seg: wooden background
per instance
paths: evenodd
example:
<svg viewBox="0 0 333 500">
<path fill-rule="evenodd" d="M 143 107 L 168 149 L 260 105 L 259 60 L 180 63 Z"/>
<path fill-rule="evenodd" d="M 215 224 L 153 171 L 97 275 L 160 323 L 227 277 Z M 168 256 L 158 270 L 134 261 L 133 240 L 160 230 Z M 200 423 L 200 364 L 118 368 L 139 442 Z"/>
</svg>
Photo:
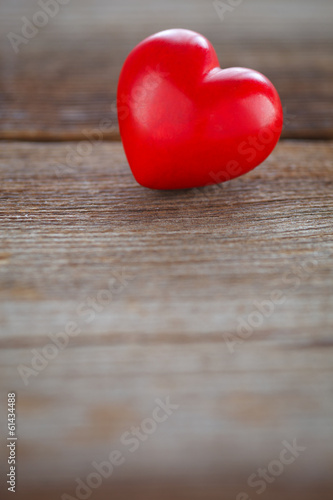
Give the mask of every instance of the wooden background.
<svg viewBox="0 0 333 500">
<path fill-rule="evenodd" d="M 235 499 L 241 491 L 256 499 L 255 489 L 246 485 L 249 476 L 279 457 L 284 440 L 297 442 L 306 448 L 259 497 L 263 499 L 331 500 L 333 495 L 333 303 L 332 238 L 333 130 L 333 6 L 331 1 L 245 0 L 220 20 L 211 1 L 71 0 L 15 55 L 7 36 L 10 31 L 20 35 L 23 15 L 31 20 L 40 7 L 35 0 L 0 0 L 0 172 L 1 177 L 0 320 L 0 368 L 2 485 L 1 499 L 6 496 L 6 393 L 17 392 L 18 446 L 17 499 L 59 499 L 64 492 L 75 496 L 75 478 L 85 479 L 93 470 L 91 463 L 105 461 L 112 450 L 121 448 L 127 460 L 89 498 L 95 499 Z M 148 34 L 171 27 L 183 27 L 202 32 L 215 46 L 222 66 L 250 66 L 268 75 L 280 93 L 285 113 L 284 137 L 264 164 L 241 178 L 211 188 L 173 192 L 153 192 L 137 185 L 130 172 L 119 138 L 114 105 L 117 80 L 122 63 L 132 47 Z M 31 366 L 32 349 L 40 350 L 51 342 L 48 335 L 60 332 L 72 321 L 80 326 L 80 334 L 25 385 L 17 369 L 21 365 Z M 167 398 L 180 407 L 132 454 L 120 444 L 121 435 L 152 415 L 156 398 Z M 236 335 L 241 320 L 249 322 L 278 289 L 284 300 L 259 319 L 245 341 Z M 78 310 L 110 289 L 113 301 L 99 308 L 90 322 Z M 104 122 L 103 140 L 87 143 Z"/>
</svg>

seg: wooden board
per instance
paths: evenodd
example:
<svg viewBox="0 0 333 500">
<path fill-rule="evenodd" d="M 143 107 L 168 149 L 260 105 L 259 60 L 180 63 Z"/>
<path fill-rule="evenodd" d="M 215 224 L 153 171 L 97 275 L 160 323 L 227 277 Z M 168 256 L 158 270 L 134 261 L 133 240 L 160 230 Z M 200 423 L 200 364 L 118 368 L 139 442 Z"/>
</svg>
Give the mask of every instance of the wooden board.
<svg viewBox="0 0 333 500">
<path fill-rule="evenodd" d="M 157 31 L 173 27 L 182 27 L 195 30 L 207 36 L 215 46 L 222 67 L 245 66 L 259 70 L 270 78 L 280 93 L 286 116 L 284 138 L 333 138 L 333 37 L 332 33 L 333 9 L 331 0 L 289 2 L 291 1 L 258 0 L 240 3 L 225 14 L 222 21 L 211 2 L 196 0 L 188 2 L 154 0 L 134 1 L 96 0 L 93 4 L 87 0 L 71 0 L 32 37 L 19 45 L 17 55 L 8 38 L 9 33 L 20 35 L 25 24 L 22 17 L 32 20 L 40 9 L 34 0 L 7 1 L 0 5 L 0 138 L 38 140 L 80 140 L 85 132 L 98 129 L 104 119 L 110 120 L 109 128 L 103 132 L 104 139 L 119 139 L 115 108 L 116 88 L 119 72 L 127 54 L 140 40 Z"/>
<path fill-rule="evenodd" d="M 75 498 L 131 500 L 254 500 L 258 496 L 265 500 L 332 500 L 333 491 L 333 359 L 333 220 L 333 34 L 333 5 L 331 0 L 280 0 L 224 1 L 228 7 L 222 20 L 211 1 L 147 0 L 70 0 L 14 53 L 7 34 L 21 34 L 23 19 L 35 20 L 42 3 L 34 0 L 3 0 L 0 6 L 0 397 L 1 473 L 0 498 L 14 498 L 7 492 L 6 401 L 8 392 L 17 392 L 17 500 L 67 500 Z M 248 66 L 267 74 L 279 91 L 285 112 L 283 139 L 265 163 L 243 177 L 215 187 L 174 192 L 155 192 L 138 186 L 131 175 L 119 138 L 115 105 L 117 78 L 126 55 L 144 36 L 174 26 L 200 31 L 214 44 L 222 66 Z M 87 483 L 97 464 L 107 460 L 115 449 L 125 461 L 83 497 L 75 490 L 78 478 Z M 175 408 L 160 418 L 168 397 Z M 261 468 L 268 470 L 268 480 L 257 484 Z M 300 449 L 292 458 L 289 449 L 295 442 Z M 141 438 L 132 440 L 138 426 Z"/>
<path fill-rule="evenodd" d="M 64 492 L 74 496 L 77 476 L 84 480 L 93 470 L 92 462 L 105 461 L 112 450 L 120 449 L 126 460 L 89 498 L 129 498 L 230 499 L 245 491 L 253 499 L 257 488 L 247 486 L 249 476 L 278 458 L 287 441 L 307 448 L 267 486 L 262 499 L 332 499 L 333 428 L 332 296 L 333 142 L 282 141 L 264 164 L 243 177 L 215 187 L 174 192 L 155 192 L 138 186 L 131 175 L 120 143 L 95 143 L 87 156 L 76 154 L 77 165 L 65 164 L 68 151 L 81 151 L 81 143 L 0 142 L 1 189 L 0 310 L 1 333 L 0 370 L 1 404 L 10 390 L 17 392 L 19 499 L 59 499 Z M 157 400 L 168 397 L 178 408 L 132 453 L 120 442 L 123 434 L 152 416 Z M 52 341 L 48 335 L 62 332 L 74 322 L 81 330 L 39 371 L 23 380 L 21 364 L 31 368 L 33 357 Z M 5 414 L 1 413 L 0 428 L 6 429 Z"/>
</svg>

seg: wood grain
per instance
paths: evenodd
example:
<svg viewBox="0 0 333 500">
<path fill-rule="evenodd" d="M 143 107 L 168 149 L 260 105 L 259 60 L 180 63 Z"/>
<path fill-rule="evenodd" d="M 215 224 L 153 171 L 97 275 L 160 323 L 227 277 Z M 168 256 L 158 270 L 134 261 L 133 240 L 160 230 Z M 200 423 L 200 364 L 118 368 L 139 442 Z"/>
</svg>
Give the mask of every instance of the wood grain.
<svg viewBox="0 0 333 500">
<path fill-rule="evenodd" d="M 126 461 L 90 498 L 136 498 L 180 498 L 230 499 L 243 491 L 255 497 L 254 489 L 247 485 L 248 477 L 280 456 L 283 441 L 296 441 L 307 449 L 270 484 L 262 497 L 272 500 L 285 498 L 331 500 L 333 486 L 331 467 L 333 460 L 333 363 L 332 224 L 333 142 L 282 141 L 264 164 L 243 177 L 215 187 L 174 192 L 155 192 L 138 186 L 131 175 L 120 143 L 94 143 L 89 154 L 72 156 L 77 162 L 65 163 L 69 151 L 81 151 L 81 143 L 30 143 L 0 142 L 1 189 L 0 306 L 1 335 L 0 368 L 1 401 L 9 390 L 18 392 L 20 499 L 55 498 L 66 492 L 75 495 L 75 477 L 85 478 L 92 470 L 92 462 L 105 460 L 112 449 L 119 449 L 122 434 L 152 415 L 156 399 L 168 397 L 180 407 L 132 454 L 122 447 Z M 39 352 L 52 341 L 48 335 L 62 332 L 71 321 L 78 324 L 80 333 L 24 385 L 17 366 L 30 366 L 36 348 Z M 257 322 L 244 338 L 240 336 L 240 321 Z M 266 306 L 278 290 L 284 301 Z M 105 297 L 100 290 L 110 290 L 106 303 Z M 0 427 L 6 426 L 2 412 Z"/>
<path fill-rule="evenodd" d="M 332 34 L 333 10 L 331 0 L 312 1 L 308 0 L 288 1 L 258 0 L 242 3 L 227 14 L 222 22 L 214 9 L 213 2 L 195 0 L 190 2 L 146 0 L 142 2 L 127 0 L 122 2 L 95 0 L 93 9 L 89 0 L 71 0 L 69 4 L 61 7 L 58 14 L 27 43 L 19 46 L 19 53 L 15 54 L 7 37 L 9 32 L 21 34 L 23 15 L 31 20 L 39 8 L 35 0 L 6 1 L 0 6 L 0 83 L 0 138 L 35 140 L 80 140 L 86 130 L 98 129 L 103 119 L 110 119 L 110 126 L 103 134 L 103 139 L 119 139 L 119 135 L 114 104 L 118 77 L 123 62 L 130 50 L 141 40 L 154 32 L 172 27 L 182 27 L 199 31 L 209 38 L 216 48 L 222 67 L 235 66 L 253 67 L 270 77 L 280 94 L 286 114 L 284 137 L 295 138 L 333 138 L 333 38 Z"/>
</svg>

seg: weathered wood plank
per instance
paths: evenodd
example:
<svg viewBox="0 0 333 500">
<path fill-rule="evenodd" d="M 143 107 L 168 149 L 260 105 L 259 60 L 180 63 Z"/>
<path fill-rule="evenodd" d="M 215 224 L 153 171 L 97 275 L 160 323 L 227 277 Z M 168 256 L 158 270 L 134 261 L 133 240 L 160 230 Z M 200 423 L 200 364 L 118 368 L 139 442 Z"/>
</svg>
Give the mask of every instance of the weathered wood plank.
<svg viewBox="0 0 333 500">
<path fill-rule="evenodd" d="M 242 177 L 220 186 L 177 192 L 155 192 L 138 186 L 133 180 L 120 143 L 97 143 L 83 156 L 80 143 L 18 143 L 0 142 L 1 195 L 0 302 L 1 339 L 0 364 L 0 389 L 2 402 L 9 390 L 18 392 L 20 498 L 58 498 L 64 491 L 74 495 L 76 476 L 84 479 L 92 470 L 92 462 L 106 460 L 111 450 L 120 448 L 127 460 L 90 498 L 109 498 L 111 490 L 119 498 L 141 497 L 158 498 L 159 478 L 164 479 L 176 498 L 234 498 L 242 490 L 255 497 L 255 489 L 246 485 L 249 476 L 280 456 L 283 441 L 295 440 L 307 449 L 266 488 L 266 499 L 288 498 L 330 500 L 333 486 L 330 465 L 333 459 L 332 399 L 333 369 L 332 218 L 333 142 L 282 141 L 262 166 Z M 168 397 L 179 406 L 133 454 L 121 442 L 121 435 L 152 415 L 156 398 Z M 50 337 L 73 327 L 73 321 L 80 329 L 76 336 L 68 337 L 68 347 L 58 350 L 43 369 L 25 378 L 18 365 L 32 367 L 33 357 L 52 341 Z M 43 477 L 44 491 L 34 492 Z M 3 412 L 0 427 L 5 428 Z M 66 165 L 68 151 L 72 161 Z"/>
<path fill-rule="evenodd" d="M 330 470 L 326 468 L 333 458 L 332 433 L 333 402 L 329 396 L 333 388 L 331 348 L 309 347 L 265 340 L 245 344 L 232 355 L 223 343 L 207 342 L 203 346 L 194 342 L 178 345 L 166 342 L 160 346 L 144 345 L 69 348 L 64 350 L 24 387 L 17 373 L 18 363 L 30 363 L 30 353 L 26 348 L 1 351 L 1 375 L 7 375 L 6 381 L 1 377 L 2 397 L 8 389 L 17 391 L 17 411 L 19 419 L 19 462 L 20 484 L 28 487 L 37 483 L 65 485 L 63 492 L 74 493 L 76 476 L 84 480 L 94 469 L 92 462 L 106 461 L 112 449 L 121 451 L 126 461 L 110 477 L 108 483 L 139 478 L 200 478 L 204 481 L 217 480 L 233 492 L 232 499 L 241 491 L 255 492 L 247 484 L 247 478 L 259 468 L 278 458 L 285 440 L 291 444 L 295 438 L 298 445 L 306 448 L 292 465 L 287 466 L 277 481 L 277 486 L 286 490 L 295 485 L 300 489 L 299 497 L 315 484 L 333 485 Z M 152 416 L 158 398 L 164 402 L 169 395 L 171 404 L 178 406 L 133 453 L 121 436 Z"/>
<path fill-rule="evenodd" d="M 207 188 L 174 192 L 157 192 L 140 187 L 132 176 L 120 143 L 93 144 L 89 156 L 80 156 L 82 143 L 43 144 L 2 142 L 0 155 L 2 179 L 1 188 L 2 250 L 1 276 L 5 286 L 0 293 L 1 299 L 15 302 L 36 299 L 37 304 L 42 300 L 48 314 L 53 300 L 61 300 L 65 295 L 69 310 L 79 301 L 107 286 L 115 271 L 129 273 L 128 284 L 124 292 L 133 303 L 133 324 L 137 332 L 159 334 L 177 330 L 168 317 L 148 328 L 136 322 L 139 317 L 148 316 L 154 302 L 156 315 L 168 306 L 181 321 L 179 330 L 200 333 L 208 324 L 210 333 L 218 331 L 222 317 L 211 313 L 219 310 L 224 300 L 225 309 L 221 314 L 226 328 L 232 327 L 238 302 L 235 298 L 252 301 L 252 293 L 259 296 L 272 290 L 284 273 L 311 258 L 319 262 L 299 286 L 298 292 L 308 294 L 306 283 L 315 283 L 320 275 L 320 285 L 326 287 L 321 298 L 314 293 L 313 303 L 319 304 L 329 290 L 331 276 L 327 272 L 328 259 L 332 248 L 332 142 L 308 142 L 281 142 L 264 164 L 246 175 L 231 182 Z M 295 327 L 312 328 L 303 309 L 294 296 L 293 312 L 299 311 Z M 203 323 L 194 323 L 184 311 L 191 312 L 194 301 L 203 315 Z M 119 309 L 111 329 L 114 333 L 126 331 L 118 326 L 124 311 Z M 209 304 L 201 304 L 202 293 L 201 284 L 205 278 L 208 292 Z M 17 321 L 12 313 L 11 333 L 19 334 Z M 287 291 L 293 284 L 281 283 Z M 68 151 L 72 161 L 66 165 Z"/>
<path fill-rule="evenodd" d="M 60 8 L 58 14 L 27 43 L 19 46 L 19 53 L 15 54 L 7 37 L 9 32 L 21 33 L 23 15 L 32 20 L 39 7 L 34 0 L 14 2 L 7 0 L 1 4 L 0 27 L 0 66 L 1 70 L 0 109 L 0 138 L 33 140 L 54 139 L 81 139 L 84 131 L 98 128 L 104 119 L 110 120 L 110 126 L 102 132 L 105 139 L 119 138 L 114 102 L 119 71 L 128 52 L 143 38 L 156 31 L 172 27 L 185 27 L 201 32 L 209 38 L 216 48 L 222 66 L 239 66 L 252 67 L 266 74 L 276 86 L 281 96 L 286 114 L 285 137 L 333 138 L 333 49 L 332 23 L 333 11 L 331 0 L 305 1 L 292 2 L 285 0 L 277 4 L 272 0 L 245 2 L 226 14 L 223 23 L 214 9 L 213 2 L 198 0 L 186 3 L 175 0 L 168 2 L 146 0 L 142 3 L 131 0 L 123 2 L 96 0 L 92 9 L 89 0 L 71 0 L 69 4 Z"/>
<path fill-rule="evenodd" d="M 214 478 L 204 481 L 200 478 L 185 481 L 173 480 L 166 481 L 149 479 L 128 481 L 116 480 L 111 483 L 107 483 L 91 494 L 90 500 L 110 500 L 110 495 L 118 500 L 128 500 L 134 498 L 137 500 L 170 500 L 170 498 L 176 498 L 182 500 L 225 500 L 236 499 L 239 492 L 236 485 L 230 485 L 222 478 Z M 331 500 L 332 493 L 330 484 L 318 483 L 315 487 L 309 484 L 306 490 L 294 484 L 289 484 L 288 489 L 276 483 L 270 485 L 269 492 L 261 496 L 264 500 L 293 500 L 297 499 L 308 500 Z M 48 498 L 50 500 L 59 500 L 64 492 L 70 490 L 65 487 L 60 487 L 56 486 L 51 489 L 42 484 L 37 487 L 31 488 L 27 488 L 23 494 L 22 500 L 32 500 Z"/>
</svg>

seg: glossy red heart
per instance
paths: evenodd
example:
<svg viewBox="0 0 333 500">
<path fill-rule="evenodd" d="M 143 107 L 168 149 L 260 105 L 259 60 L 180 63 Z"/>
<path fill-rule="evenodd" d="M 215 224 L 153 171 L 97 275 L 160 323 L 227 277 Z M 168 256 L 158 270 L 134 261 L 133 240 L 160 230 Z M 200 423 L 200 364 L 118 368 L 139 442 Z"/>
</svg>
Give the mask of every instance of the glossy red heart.
<svg viewBox="0 0 333 500">
<path fill-rule="evenodd" d="M 221 69 L 214 49 L 208 40 L 198 33 L 181 29 L 172 29 L 150 36 L 134 48 L 125 61 L 119 80 L 117 100 L 119 127 L 126 155 L 134 176 L 141 185 L 156 189 L 175 189 L 197 187 L 222 182 L 246 173 L 261 163 L 273 150 L 281 134 L 283 117 L 280 99 L 272 83 L 259 72 L 243 68 Z"/>
</svg>

